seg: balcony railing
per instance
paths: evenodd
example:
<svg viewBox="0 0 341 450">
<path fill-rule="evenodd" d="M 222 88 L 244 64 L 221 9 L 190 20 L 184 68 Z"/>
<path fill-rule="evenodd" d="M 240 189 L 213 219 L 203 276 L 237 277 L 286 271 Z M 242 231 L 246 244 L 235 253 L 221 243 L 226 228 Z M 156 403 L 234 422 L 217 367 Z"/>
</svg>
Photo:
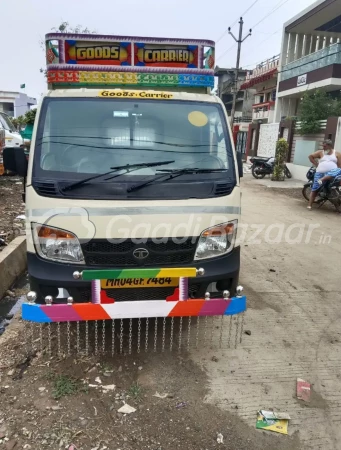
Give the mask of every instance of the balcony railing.
<svg viewBox="0 0 341 450">
<path fill-rule="evenodd" d="M 254 69 L 248 73 L 245 80 L 246 82 L 252 79 L 267 73 L 268 72 L 274 69 L 278 68 L 280 55 L 277 55 L 272 58 L 262 62 Z"/>
<path fill-rule="evenodd" d="M 332 64 L 341 64 L 341 43 L 337 43 L 313 53 L 283 66 L 281 76 L 281 81 L 305 74 L 312 71 Z"/>
<path fill-rule="evenodd" d="M 254 109 L 252 116 L 253 121 L 258 120 L 262 120 L 266 119 L 269 121 L 267 122 L 272 122 L 272 121 L 274 117 L 274 110 L 258 111 L 257 113 Z"/>
</svg>

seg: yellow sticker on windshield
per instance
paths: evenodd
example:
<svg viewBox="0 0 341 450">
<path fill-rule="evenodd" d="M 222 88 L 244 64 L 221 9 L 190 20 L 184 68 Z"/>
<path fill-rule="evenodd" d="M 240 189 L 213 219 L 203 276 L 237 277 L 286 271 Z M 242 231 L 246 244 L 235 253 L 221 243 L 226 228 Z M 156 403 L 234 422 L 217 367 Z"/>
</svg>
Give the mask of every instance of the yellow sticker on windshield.
<svg viewBox="0 0 341 450">
<path fill-rule="evenodd" d="M 208 122 L 208 117 L 203 113 L 199 111 L 192 111 L 192 112 L 188 114 L 188 119 L 190 123 L 194 126 L 198 127 L 202 127 L 206 125 Z"/>
<path fill-rule="evenodd" d="M 104 90 L 99 92 L 99 97 L 114 98 L 128 98 L 151 99 L 158 99 L 163 100 L 172 99 L 174 95 L 164 92 L 160 92 L 138 91 L 126 91 L 108 90 Z"/>
</svg>

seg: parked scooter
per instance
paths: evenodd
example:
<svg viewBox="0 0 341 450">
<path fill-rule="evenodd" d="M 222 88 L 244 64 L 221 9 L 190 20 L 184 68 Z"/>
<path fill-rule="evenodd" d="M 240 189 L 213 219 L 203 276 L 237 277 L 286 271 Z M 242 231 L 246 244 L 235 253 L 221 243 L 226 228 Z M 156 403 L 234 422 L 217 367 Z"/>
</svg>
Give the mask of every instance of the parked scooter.
<svg viewBox="0 0 341 450">
<path fill-rule="evenodd" d="M 328 201 L 333 204 L 337 211 L 337 212 L 341 213 L 341 175 L 336 177 L 332 180 L 324 184 L 319 188 L 317 196 L 315 202 L 321 207 Z M 316 171 L 316 167 L 312 166 L 308 171 L 306 175 L 308 182 L 304 186 L 302 190 L 302 194 L 307 201 L 309 201 L 311 191 L 314 180 L 314 176 Z"/>
<path fill-rule="evenodd" d="M 269 158 L 265 157 L 253 157 L 249 159 L 252 164 L 251 168 L 252 174 L 256 179 L 261 179 L 265 177 L 267 175 L 271 175 L 273 172 L 275 162 L 275 158 L 273 157 Z M 284 171 L 284 175 L 288 178 L 292 178 L 292 175 L 290 171 L 286 165 L 285 164 Z"/>
</svg>

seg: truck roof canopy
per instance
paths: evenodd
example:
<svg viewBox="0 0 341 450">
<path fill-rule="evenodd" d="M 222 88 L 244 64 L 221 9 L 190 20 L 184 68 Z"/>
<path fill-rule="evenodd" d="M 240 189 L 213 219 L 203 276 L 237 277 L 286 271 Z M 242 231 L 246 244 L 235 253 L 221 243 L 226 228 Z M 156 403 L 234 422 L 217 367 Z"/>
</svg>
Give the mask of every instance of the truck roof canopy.
<svg viewBox="0 0 341 450">
<path fill-rule="evenodd" d="M 215 45 L 213 41 L 184 39 L 128 37 L 104 35 L 51 33 L 46 35 L 46 52 L 48 85 L 50 89 L 91 87 L 98 88 L 117 88 L 146 89 L 150 88 L 156 90 L 169 89 L 187 92 L 205 92 L 214 86 L 214 67 Z"/>
</svg>

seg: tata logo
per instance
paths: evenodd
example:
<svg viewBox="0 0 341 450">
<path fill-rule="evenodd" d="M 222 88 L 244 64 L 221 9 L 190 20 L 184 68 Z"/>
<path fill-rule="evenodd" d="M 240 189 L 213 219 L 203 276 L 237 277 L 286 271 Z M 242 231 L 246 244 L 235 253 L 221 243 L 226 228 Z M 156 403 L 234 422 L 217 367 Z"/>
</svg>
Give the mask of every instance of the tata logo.
<svg viewBox="0 0 341 450">
<path fill-rule="evenodd" d="M 135 258 L 141 260 L 147 258 L 149 255 L 149 253 L 147 249 L 143 248 L 139 248 L 134 250 L 133 255 Z"/>
</svg>

